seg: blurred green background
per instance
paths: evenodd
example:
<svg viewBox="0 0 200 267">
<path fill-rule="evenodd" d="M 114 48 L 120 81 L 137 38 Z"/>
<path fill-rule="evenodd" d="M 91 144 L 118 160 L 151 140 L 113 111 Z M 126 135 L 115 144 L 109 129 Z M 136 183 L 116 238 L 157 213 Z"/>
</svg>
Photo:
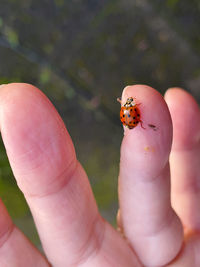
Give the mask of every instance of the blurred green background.
<svg viewBox="0 0 200 267">
<path fill-rule="evenodd" d="M 170 0 L 164 1 L 156 0 L 152 1 L 144 0 L 99 0 L 0 0 L 0 83 L 19 82 L 32 83 L 41 89 L 50 99 L 58 110 L 66 124 L 75 145 L 78 158 L 87 171 L 101 214 L 114 225 L 117 208 L 117 182 L 120 144 L 123 136 L 123 131 L 118 117 L 119 105 L 116 100 L 125 86 L 129 84 L 144 83 L 150 85 L 163 93 L 168 87 L 179 86 L 189 90 L 199 101 L 200 93 L 199 87 L 200 83 L 200 0 Z M 35 244 L 39 244 L 38 239 L 30 213 L 23 197 L 16 185 L 2 143 L 0 147 L 0 194 L 14 221 L 29 237 Z"/>
</svg>

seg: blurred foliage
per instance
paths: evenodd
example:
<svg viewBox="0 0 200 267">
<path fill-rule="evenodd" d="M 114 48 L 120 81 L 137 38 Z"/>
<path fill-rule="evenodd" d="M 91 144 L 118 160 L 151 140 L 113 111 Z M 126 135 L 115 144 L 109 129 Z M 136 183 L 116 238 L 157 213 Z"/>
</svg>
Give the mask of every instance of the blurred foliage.
<svg viewBox="0 0 200 267">
<path fill-rule="evenodd" d="M 75 144 L 77 155 L 87 172 L 101 212 L 105 218 L 114 223 L 117 206 L 117 181 L 120 143 L 123 135 L 121 125 L 118 118 L 119 106 L 115 99 L 121 94 L 122 88 L 128 84 L 143 83 L 151 85 L 163 94 L 168 87 L 179 86 L 188 89 L 198 100 L 200 95 L 199 91 L 200 77 L 200 36 L 199 32 L 200 24 L 200 2 L 196 0 L 168 0 L 164 1 L 130 0 L 126 1 L 120 0 L 73 0 L 69 1 L 59 0 L 0 0 L 0 83 L 17 82 L 28 82 L 36 85 L 48 96 L 59 111 L 65 122 Z M 0 194 L 14 220 L 21 228 L 34 242 L 38 242 L 26 203 L 17 187 L 8 163 L 2 143 L 0 149 Z"/>
</svg>

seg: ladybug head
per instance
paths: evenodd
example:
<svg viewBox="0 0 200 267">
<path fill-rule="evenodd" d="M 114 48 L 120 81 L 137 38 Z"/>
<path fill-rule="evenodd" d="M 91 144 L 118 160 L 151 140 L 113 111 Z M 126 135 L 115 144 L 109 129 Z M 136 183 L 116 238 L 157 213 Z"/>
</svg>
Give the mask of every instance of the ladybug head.
<svg viewBox="0 0 200 267">
<path fill-rule="evenodd" d="M 134 103 L 134 98 L 133 97 L 129 97 L 129 99 L 128 97 L 124 106 L 128 107 L 136 105 L 135 101 Z"/>
<path fill-rule="evenodd" d="M 134 98 L 131 97 L 127 98 L 126 104 L 127 103 L 128 104 L 132 104 L 130 103 L 134 100 L 132 99 Z"/>
</svg>

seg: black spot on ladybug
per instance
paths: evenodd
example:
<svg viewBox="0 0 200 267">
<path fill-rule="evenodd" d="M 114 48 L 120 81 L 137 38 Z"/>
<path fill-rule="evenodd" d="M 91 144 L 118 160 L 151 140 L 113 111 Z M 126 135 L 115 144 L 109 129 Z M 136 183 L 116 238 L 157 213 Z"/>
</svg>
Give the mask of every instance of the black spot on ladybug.
<svg viewBox="0 0 200 267">
<path fill-rule="evenodd" d="M 129 110 L 132 111 L 132 109 Z"/>
<path fill-rule="evenodd" d="M 130 117 L 130 114 L 128 114 L 128 117 Z"/>
<path fill-rule="evenodd" d="M 134 110 L 137 111 L 136 107 Z"/>
<path fill-rule="evenodd" d="M 134 119 L 136 119 L 135 115 L 133 118 Z"/>
<path fill-rule="evenodd" d="M 124 117 L 125 117 L 124 113 L 123 116 Z"/>
<path fill-rule="evenodd" d="M 138 118 L 140 115 L 141 114 L 137 114 Z"/>
</svg>

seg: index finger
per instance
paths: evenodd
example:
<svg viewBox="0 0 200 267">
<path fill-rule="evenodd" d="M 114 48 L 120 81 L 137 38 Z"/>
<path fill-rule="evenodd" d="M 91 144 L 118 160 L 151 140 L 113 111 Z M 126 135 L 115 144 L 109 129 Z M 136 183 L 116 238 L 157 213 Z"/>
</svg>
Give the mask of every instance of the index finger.
<svg viewBox="0 0 200 267">
<path fill-rule="evenodd" d="M 172 125 L 170 115 L 166 104 L 163 98 L 157 91 L 150 87 L 143 85 L 127 86 L 122 93 L 122 103 L 124 103 L 128 97 L 135 97 L 140 111 L 144 129 L 139 124 L 133 129 L 126 129 L 121 148 L 119 187 L 120 206 L 122 222 L 125 234 L 128 239 L 144 264 L 150 266 L 159 266 L 164 265 L 173 259 L 179 251 L 182 243 L 183 236 L 181 223 L 171 206 L 170 199 L 170 187 L 169 156 L 172 139 Z"/>
<path fill-rule="evenodd" d="M 61 118 L 53 106 L 44 94 L 33 86 L 26 84 L 10 84 L 0 89 L 0 126 L 3 139 L 10 163 L 17 182 L 20 188 L 23 192 L 30 207 L 46 254 L 50 263 L 54 266 L 128 266 L 139 266 L 136 258 L 127 244 L 111 226 L 102 219 L 99 213 L 85 172 L 76 158 L 75 151 L 70 137 Z"/>
</svg>

